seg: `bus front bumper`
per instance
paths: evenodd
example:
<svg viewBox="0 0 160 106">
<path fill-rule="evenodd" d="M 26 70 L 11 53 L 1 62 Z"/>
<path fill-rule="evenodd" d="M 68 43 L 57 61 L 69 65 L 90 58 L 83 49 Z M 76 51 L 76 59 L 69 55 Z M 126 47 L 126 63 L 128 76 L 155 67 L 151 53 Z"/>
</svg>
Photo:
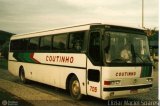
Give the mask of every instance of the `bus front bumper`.
<svg viewBox="0 0 160 106">
<path fill-rule="evenodd" d="M 103 88 L 102 99 L 105 100 L 117 98 L 122 98 L 120 97 L 132 95 L 134 94 L 145 93 L 150 91 L 152 87 L 152 84 L 147 84 L 149 85 L 144 85 L 132 86 L 118 87 L 113 87 Z"/>
</svg>

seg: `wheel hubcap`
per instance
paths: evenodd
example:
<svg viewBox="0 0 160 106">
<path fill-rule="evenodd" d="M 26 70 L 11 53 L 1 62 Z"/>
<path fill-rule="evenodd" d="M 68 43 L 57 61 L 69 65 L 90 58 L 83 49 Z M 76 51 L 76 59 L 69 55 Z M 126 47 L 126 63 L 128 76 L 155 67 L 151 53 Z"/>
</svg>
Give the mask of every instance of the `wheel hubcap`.
<svg viewBox="0 0 160 106">
<path fill-rule="evenodd" d="M 24 81 L 24 73 L 22 71 L 21 76 L 21 80 Z"/>
<path fill-rule="evenodd" d="M 72 91 L 74 95 L 78 95 L 80 90 L 79 82 L 76 80 L 75 80 L 72 85 Z"/>
</svg>

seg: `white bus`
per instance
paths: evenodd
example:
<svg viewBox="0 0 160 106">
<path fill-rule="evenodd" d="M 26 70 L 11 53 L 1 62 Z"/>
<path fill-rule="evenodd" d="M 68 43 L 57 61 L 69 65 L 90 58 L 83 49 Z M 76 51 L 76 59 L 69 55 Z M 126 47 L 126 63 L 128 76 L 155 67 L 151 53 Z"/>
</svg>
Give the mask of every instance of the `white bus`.
<svg viewBox="0 0 160 106">
<path fill-rule="evenodd" d="M 11 37 L 10 46 L 8 65 L 9 70 L 14 76 L 19 76 L 21 81 L 25 84 L 27 80 L 32 80 L 64 89 L 69 90 L 71 97 L 78 100 L 84 95 L 88 95 L 103 99 L 104 100 L 115 98 L 119 98 L 123 96 L 131 95 L 140 93 L 144 93 L 150 91 L 152 87 L 152 63 L 150 59 L 150 55 L 148 43 L 148 39 L 146 35 L 143 30 L 135 28 L 121 26 L 102 24 L 85 24 L 87 25 L 82 25 L 62 28 L 43 31 L 15 35 Z"/>
</svg>

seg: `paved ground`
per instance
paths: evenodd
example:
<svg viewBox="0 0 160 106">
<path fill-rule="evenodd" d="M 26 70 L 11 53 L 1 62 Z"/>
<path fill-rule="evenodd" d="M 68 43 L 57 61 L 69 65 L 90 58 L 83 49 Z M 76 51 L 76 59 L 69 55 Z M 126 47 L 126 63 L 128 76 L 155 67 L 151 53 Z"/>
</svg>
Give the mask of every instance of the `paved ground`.
<svg viewBox="0 0 160 106">
<path fill-rule="evenodd" d="M 3 106 L 7 105 L 7 106 L 11 105 L 10 106 L 12 105 L 21 106 L 32 106 L 32 104 L 14 95 L 1 88 L 0 89 L 0 106 L 2 105 Z"/>
</svg>

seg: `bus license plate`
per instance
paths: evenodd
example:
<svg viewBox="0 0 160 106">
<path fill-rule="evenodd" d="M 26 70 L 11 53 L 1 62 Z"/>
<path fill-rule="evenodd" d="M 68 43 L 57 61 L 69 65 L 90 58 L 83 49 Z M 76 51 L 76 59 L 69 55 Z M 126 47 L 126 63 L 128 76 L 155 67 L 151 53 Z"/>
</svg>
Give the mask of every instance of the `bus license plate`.
<svg viewBox="0 0 160 106">
<path fill-rule="evenodd" d="M 138 93 L 138 90 L 136 89 L 134 90 L 130 90 L 130 93 L 134 94 Z"/>
</svg>

